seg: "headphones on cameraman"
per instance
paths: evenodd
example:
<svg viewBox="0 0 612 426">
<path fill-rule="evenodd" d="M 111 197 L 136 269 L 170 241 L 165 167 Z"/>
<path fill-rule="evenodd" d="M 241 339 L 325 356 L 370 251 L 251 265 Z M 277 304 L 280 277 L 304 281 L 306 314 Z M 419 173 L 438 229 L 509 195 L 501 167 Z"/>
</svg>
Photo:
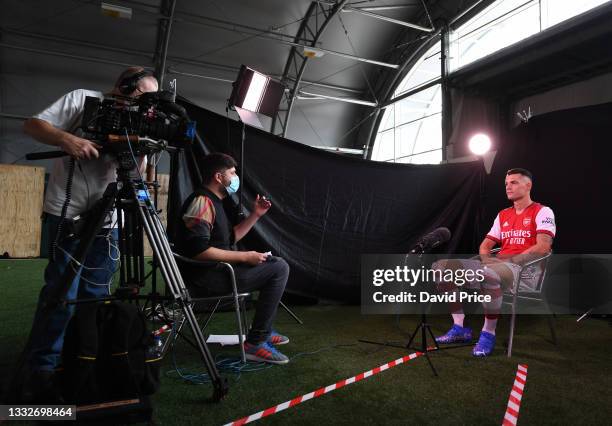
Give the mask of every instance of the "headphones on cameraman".
<svg viewBox="0 0 612 426">
<path fill-rule="evenodd" d="M 152 75 L 144 69 L 130 76 L 125 77 L 119 82 L 118 88 L 121 94 L 127 96 L 134 92 L 137 88 L 138 82 L 145 77 Z"/>
</svg>

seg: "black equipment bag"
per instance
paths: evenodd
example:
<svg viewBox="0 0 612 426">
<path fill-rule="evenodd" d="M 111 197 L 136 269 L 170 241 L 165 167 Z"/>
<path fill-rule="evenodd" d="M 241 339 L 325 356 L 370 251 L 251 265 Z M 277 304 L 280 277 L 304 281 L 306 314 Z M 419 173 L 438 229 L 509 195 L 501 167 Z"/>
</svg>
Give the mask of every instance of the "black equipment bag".
<svg viewBox="0 0 612 426">
<path fill-rule="evenodd" d="M 63 368 L 60 372 L 63 396 L 66 404 L 77 404 L 77 417 L 81 420 L 88 418 L 99 420 L 111 417 L 125 421 L 149 421 L 152 414 L 152 407 L 148 396 L 156 392 L 159 386 L 159 362 L 161 358 L 153 354 L 150 350 L 153 346 L 154 340 L 147 327 L 143 313 L 134 305 L 121 302 L 103 302 L 78 304 L 74 316 L 70 322 L 65 335 L 62 357 Z"/>
</svg>

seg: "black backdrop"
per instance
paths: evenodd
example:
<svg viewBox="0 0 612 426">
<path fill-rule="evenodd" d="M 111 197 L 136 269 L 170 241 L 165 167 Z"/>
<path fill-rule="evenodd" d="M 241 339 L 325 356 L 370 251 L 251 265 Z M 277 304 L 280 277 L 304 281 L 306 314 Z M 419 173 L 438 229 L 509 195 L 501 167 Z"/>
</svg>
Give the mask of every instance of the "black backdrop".
<svg viewBox="0 0 612 426">
<path fill-rule="evenodd" d="M 553 248 L 556 253 L 610 253 L 609 245 L 612 240 L 612 230 L 606 218 L 605 201 L 611 192 L 612 174 L 610 163 L 612 152 L 612 103 L 549 113 L 531 119 L 507 134 L 496 157 L 491 175 L 487 176 L 485 209 L 483 226 L 490 225 L 499 210 L 509 205 L 506 199 L 503 185 L 505 173 L 511 167 L 523 167 L 529 169 L 534 175 L 532 198 L 552 208 L 555 214 L 558 229 Z"/>
<path fill-rule="evenodd" d="M 482 190 L 484 183 L 484 170 L 480 162 L 458 164 L 422 166 L 382 163 L 346 157 L 306 146 L 247 126 L 245 146 L 245 205 L 251 207 L 254 193 L 264 194 L 271 198 L 274 207 L 259 222 L 247 243 L 251 249 L 268 250 L 288 261 L 292 269 L 288 289 L 297 294 L 355 302 L 360 298 L 360 254 L 365 253 L 405 253 L 422 234 L 440 226 L 447 226 L 454 236 L 444 250 L 459 252 L 473 252 L 483 233 L 479 228 Z M 229 153 L 239 161 L 241 124 L 184 101 L 191 118 L 197 122 L 199 137 L 192 150 L 174 158 L 172 162 L 168 219 L 170 235 L 177 216 L 177 209 L 198 182 L 196 160 L 209 150 Z"/>
</svg>

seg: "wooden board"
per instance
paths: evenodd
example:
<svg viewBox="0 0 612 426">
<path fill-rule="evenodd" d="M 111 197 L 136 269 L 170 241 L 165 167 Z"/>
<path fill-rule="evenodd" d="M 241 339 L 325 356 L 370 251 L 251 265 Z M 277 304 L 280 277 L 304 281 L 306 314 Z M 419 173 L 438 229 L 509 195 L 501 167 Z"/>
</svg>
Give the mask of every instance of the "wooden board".
<svg viewBox="0 0 612 426">
<path fill-rule="evenodd" d="M 158 174 L 158 181 L 160 185 L 158 189 L 158 201 L 156 206 L 158 211 L 161 210 L 160 217 L 165 228 L 167 225 L 167 211 L 168 193 L 169 175 L 165 174 Z M 152 251 L 145 234 L 144 255 L 147 256 L 152 256 Z M 151 197 L 153 197 L 153 191 L 151 191 Z"/>
<path fill-rule="evenodd" d="M 11 257 L 36 257 L 40 256 L 41 231 L 41 218 L 43 205 L 45 168 L 41 167 L 36 167 L 0 164 L 0 255 L 7 253 Z"/>
</svg>

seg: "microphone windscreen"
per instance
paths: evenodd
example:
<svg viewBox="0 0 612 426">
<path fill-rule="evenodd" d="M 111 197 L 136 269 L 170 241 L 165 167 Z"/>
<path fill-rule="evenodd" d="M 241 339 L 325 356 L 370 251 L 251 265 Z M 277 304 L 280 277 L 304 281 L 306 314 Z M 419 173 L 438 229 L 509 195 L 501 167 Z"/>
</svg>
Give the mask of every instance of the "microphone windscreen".
<svg viewBox="0 0 612 426">
<path fill-rule="evenodd" d="M 445 242 L 449 241 L 451 237 L 451 233 L 449 229 L 445 227 L 439 227 L 441 228 L 437 228 L 434 232 L 436 232 L 441 242 Z"/>
<path fill-rule="evenodd" d="M 424 247 L 431 248 L 446 242 L 450 240 L 451 236 L 451 233 L 449 229 L 445 227 L 439 227 L 422 238 L 422 244 Z"/>
</svg>

